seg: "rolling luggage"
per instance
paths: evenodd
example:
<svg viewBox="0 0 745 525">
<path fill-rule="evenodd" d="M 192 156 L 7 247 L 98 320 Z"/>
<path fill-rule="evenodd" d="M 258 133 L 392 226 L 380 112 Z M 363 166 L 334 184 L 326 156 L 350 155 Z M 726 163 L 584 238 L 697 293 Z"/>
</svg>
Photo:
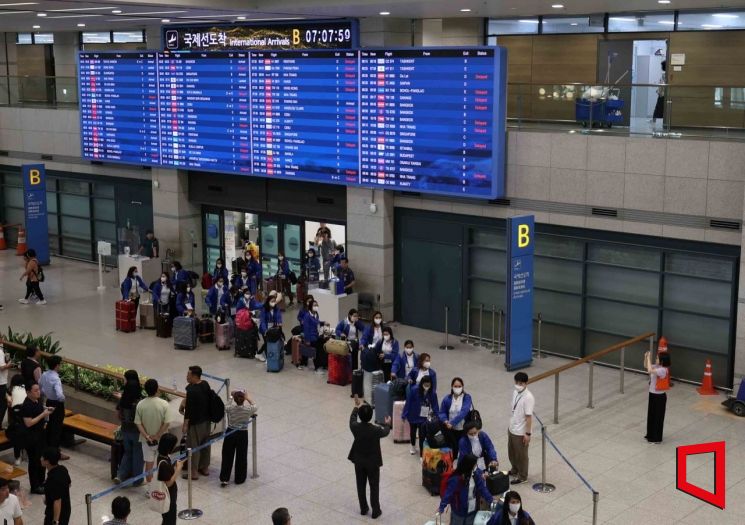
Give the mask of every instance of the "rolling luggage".
<svg viewBox="0 0 745 525">
<path fill-rule="evenodd" d="M 401 418 L 405 404 L 405 401 L 394 401 L 393 405 L 392 422 L 392 429 L 391 433 L 394 443 L 410 443 L 410 427 L 409 423 Z"/>
<path fill-rule="evenodd" d="M 453 469 L 453 459 L 451 450 L 447 448 L 432 449 L 425 440 L 422 457 L 422 485 L 429 491 L 430 495 L 440 495 L 440 486 L 443 475 Z"/>
<path fill-rule="evenodd" d="M 324 345 L 324 350 L 329 354 L 335 354 L 341 356 L 348 356 L 350 352 L 349 347 L 346 341 L 339 340 L 333 339 L 329 339 Z"/>
<path fill-rule="evenodd" d="M 361 369 L 356 369 L 352 371 L 351 390 L 352 396 L 356 395 L 360 398 L 364 398 L 364 371 Z"/>
<path fill-rule="evenodd" d="M 153 304 L 149 302 L 141 302 L 139 306 L 139 310 L 140 328 L 145 329 L 156 329 L 156 318 L 155 309 Z"/>
<path fill-rule="evenodd" d="M 394 401 L 406 401 L 406 392 L 408 384 L 407 379 L 400 379 L 398 378 L 391 381 L 391 395 Z"/>
<path fill-rule="evenodd" d="M 193 350 L 197 347 L 197 319 L 190 316 L 182 316 L 174 318 L 172 331 L 174 342 L 174 349 Z"/>
<path fill-rule="evenodd" d="M 199 321 L 199 326 L 198 335 L 200 343 L 210 343 L 214 342 L 215 326 L 214 320 L 208 315 L 204 315 Z"/>
<path fill-rule="evenodd" d="M 374 418 L 376 423 L 383 424 L 386 417 L 392 416 L 393 404 L 393 398 L 391 394 L 391 383 L 381 383 L 376 386 L 373 393 Z"/>
<path fill-rule="evenodd" d="M 170 338 L 172 334 L 172 317 L 166 312 L 160 313 L 156 316 L 156 337 L 165 338 Z"/>
<path fill-rule="evenodd" d="M 291 339 L 291 363 L 296 366 L 300 365 L 301 361 L 301 355 L 300 351 L 301 341 L 300 337 L 294 335 Z"/>
<path fill-rule="evenodd" d="M 232 332 L 230 323 L 226 322 L 222 323 L 215 323 L 215 343 L 218 350 L 229 350 L 231 346 Z"/>
<path fill-rule="evenodd" d="M 374 400 L 373 393 L 374 389 L 378 384 L 382 383 L 384 378 L 383 371 L 379 370 L 373 372 L 367 372 L 365 371 L 363 376 L 364 378 L 363 384 L 364 392 L 364 398 L 374 409 Z"/>
<path fill-rule="evenodd" d="M 327 383 L 341 386 L 345 386 L 352 381 L 351 365 L 349 355 L 342 356 L 335 354 L 329 354 L 328 371 L 328 376 Z"/>
<path fill-rule="evenodd" d="M 116 330 L 124 332 L 134 332 L 136 329 L 136 304 L 132 301 L 125 301 L 121 300 L 116 302 L 115 307 Z"/>
<path fill-rule="evenodd" d="M 442 424 L 437 417 L 430 415 L 430 419 L 422 425 L 422 431 L 425 432 L 425 438 L 429 444 L 430 448 L 435 449 L 440 449 L 445 447 L 446 441 L 444 434 L 442 431 Z"/>
<path fill-rule="evenodd" d="M 274 342 L 267 342 L 266 349 L 266 362 L 267 372 L 279 372 L 282 370 L 284 363 L 284 352 L 282 339 Z"/>
<path fill-rule="evenodd" d="M 258 349 L 258 331 L 255 326 L 248 330 L 235 329 L 235 347 L 234 356 L 252 359 L 255 357 Z"/>
</svg>

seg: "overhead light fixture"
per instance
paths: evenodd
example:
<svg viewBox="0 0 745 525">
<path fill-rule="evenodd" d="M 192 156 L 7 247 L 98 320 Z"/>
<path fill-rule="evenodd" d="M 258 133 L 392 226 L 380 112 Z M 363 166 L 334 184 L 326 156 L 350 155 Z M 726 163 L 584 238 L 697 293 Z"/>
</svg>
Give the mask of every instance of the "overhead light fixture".
<svg viewBox="0 0 745 525">
<path fill-rule="evenodd" d="M 712 24 L 701 24 L 701 27 L 707 29 L 718 29 L 723 27 L 722 25 Z"/>
<path fill-rule="evenodd" d="M 127 12 L 127 15 L 154 15 L 175 14 L 188 12 L 185 10 L 170 10 L 168 11 L 161 11 L 139 12 Z"/>
<path fill-rule="evenodd" d="M 99 17 L 104 15 L 96 14 L 82 14 L 78 15 L 71 15 L 53 16 L 47 18 L 49 19 L 57 19 L 78 18 Z"/>
<path fill-rule="evenodd" d="M 115 9 L 111 11 L 113 15 L 114 14 L 120 14 L 123 12 L 119 9 Z"/>
<path fill-rule="evenodd" d="M 169 23 L 172 21 L 169 19 L 162 19 L 161 22 L 164 23 Z"/>
<path fill-rule="evenodd" d="M 569 24 L 572 26 L 578 26 L 578 23 L 574 22 Z"/>
<path fill-rule="evenodd" d="M 526 19 L 520 19 L 519 22 L 522 23 L 539 24 L 539 22 L 538 20 Z"/>
<path fill-rule="evenodd" d="M 0 15 L 10 15 L 23 14 L 30 13 L 33 11 L 0 11 Z"/>
<path fill-rule="evenodd" d="M 23 2 L 21 3 L 6 3 L 0 4 L 0 7 L 14 7 L 19 6 L 34 5 L 38 5 L 38 2 Z"/>
<path fill-rule="evenodd" d="M 107 19 L 104 21 L 109 22 L 134 21 L 153 21 L 158 19 L 154 17 L 149 18 L 139 17 L 134 17 L 132 18 L 121 18 Z"/>
<path fill-rule="evenodd" d="M 386 16 L 390 15 L 390 12 L 386 11 L 382 11 L 378 14 L 382 16 Z"/>
<path fill-rule="evenodd" d="M 551 7 L 555 9 L 563 9 L 564 7 L 564 5 L 562 4 L 553 4 Z"/>
<path fill-rule="evenodd" d="M 37 17 L 45 17 L 48 15 L 45 13 L 37 13 Z"/>
<path fill-rule="evenodd" d="M 674 25 L 675 23 L 674 21 L 664 20 L 657 22 L 662 25 Z"/>
<path fill-rule="evenodd" d="M 238 15 L 237 20 L 246 20 L 246 16 L 239 16 Z"/>
<path fill-rule="evenodd" d="M 77 27 L 86 27 L 86 24 L 84 23 L 79 23 L 78 22 Z"/>
<path fill-rule="evenodd" d="M 671 0 L 658 0 L 658 3 L 661 4 L 670 4 L 671 2 Z"/>
<path fill-rule="evenodd" d="M 42 27 L 39 25 L 33 25 L 32 28 L 35 29 L 39 29 Z"/>
<path fill-rule="evenodd" d="M 460 12 L 471 12 L 471 9 L 467 8 L 462 8 L 464 9 L 460 9 Z"/>
<path fill-rule="evenodd" d="M 712 17 L 727 19 L 735 19 L 739 18 L 739 16 L 735 14 L 719 13 L 715 13 L 717 14 L 712 14 Z"/>
<path fill-rule="evenodd" d="M 68 12 L 83 11 L 106 10 L 110 10 L 112 7 L 88 7 L 84 8 L 77 8 L 55 9 L 49 9 L 48 12 Z"/>
</svg>

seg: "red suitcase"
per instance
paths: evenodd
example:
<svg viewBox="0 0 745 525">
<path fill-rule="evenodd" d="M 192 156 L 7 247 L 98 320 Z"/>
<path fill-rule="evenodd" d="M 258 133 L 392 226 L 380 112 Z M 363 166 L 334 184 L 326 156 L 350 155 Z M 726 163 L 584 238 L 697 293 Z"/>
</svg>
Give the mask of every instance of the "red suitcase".
<svg viewBox="0 0 745 525">
<path fill-rule="evenodd" d="M 410 443 L 410 427 L 409 423 L 401 418 L 405 404 L 405 401 L 394 401 L 392 417 L 392 429 L 391 433 L 394 443 Z"/>
<path fill-rule="evenodd" d="M 352 379 L 352 374 L 350 358 L 349 356 L 342 356 L 335 354 L 328 354 L 328 378 L 327 383 L 341 386 L 345 386 L 351 383 Z"/>
<path fill-rule="evenodd" d="M 293 336 L 291 340 L 291 363 L 296 366 L 300 365 L 301 361 L 301 351 L 300 353 L 301 338 L 298 336 Z"/>
<path fill-rule="evenodd" d="M 123 332 L 132 332 L 136 331 L 136 304 L 132 301 L 125 301 L 117 301 L 115 307 L 116 315 L 115 313 L 116 329 Z"/>
</svg>

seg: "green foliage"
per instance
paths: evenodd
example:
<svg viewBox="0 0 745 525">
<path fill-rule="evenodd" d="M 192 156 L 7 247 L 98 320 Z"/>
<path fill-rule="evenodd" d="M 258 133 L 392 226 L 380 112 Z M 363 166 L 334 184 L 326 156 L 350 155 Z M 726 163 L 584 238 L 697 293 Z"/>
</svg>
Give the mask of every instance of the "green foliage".
<svg viewBox="0 0 745 525">
<path fill-rule="evenodd" d="M 0 334 L 1 339 L 27 347 L 32 346 L 38 347 L 43 352 L 51 354 L 58 354 L 61 350 L 61 346 L 59 341 L 52 341 L 51 332 L 35 338 L 30 332 L 14 332 L 9 326 L 7 334 Z M 18 350 L 7 348 L 6 351 L 11 354 L 14 361 L 21 361 L 25 356 L 25 350 L 19 348 Z"/>
</svg>

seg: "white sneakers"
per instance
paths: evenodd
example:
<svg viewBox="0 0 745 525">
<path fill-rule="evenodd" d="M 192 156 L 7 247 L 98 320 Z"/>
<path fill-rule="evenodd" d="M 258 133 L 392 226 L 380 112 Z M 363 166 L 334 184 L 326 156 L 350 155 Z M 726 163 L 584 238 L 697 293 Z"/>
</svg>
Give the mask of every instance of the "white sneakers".
<svg viewBox="0 0 745 525">
<path fill-rule="evenodd" d="M 37 304 L 42 305 L 46 305 L 47 303 L 47 301 L 46 300 L 42 300 L 37 303 Z"/>
<path fill-rule="evenodd" d="M 417 454 L 417 450 L 414 446 L 410 447 L 410 454 L 413 455 Z"/>
<path fill-rule="evenodd" d="M 257 354 L 256 358 L 257 358 L 258 361 L 263 363 L 266 362 L 266 357 L 263 355 L 265 354 Z"/>
<path fill-rule="evenodd" d="M 29 304 L 29 300 L 24 298 L 20 298 L 19 300 L 18 298 L 18 302 L 22 304 Z"/>
</svg>

